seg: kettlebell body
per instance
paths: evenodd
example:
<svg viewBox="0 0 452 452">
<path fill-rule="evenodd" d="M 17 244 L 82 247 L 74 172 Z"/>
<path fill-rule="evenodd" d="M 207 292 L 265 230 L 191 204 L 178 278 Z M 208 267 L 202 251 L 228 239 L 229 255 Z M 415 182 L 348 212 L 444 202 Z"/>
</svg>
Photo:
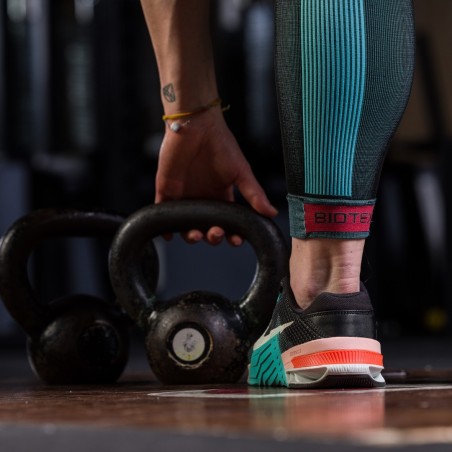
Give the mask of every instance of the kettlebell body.
<svg viewBox="0 0 452 452">
<path fill-rule="evenodd" d="M 27 345 L 30 364 L 37 375 L 46 382 L 51 384 L 108 383 L 115 381 L 121 374 L 127 362 L 129 341 L 124 316 L 116 306 L 89 295 L 73 295 L 45 304 L 40 302 L 29 281 L 27 264 L 30 254 L 38 243 L 45 239 L 60 237 L 112 237 L 124 220 L 123 216 L 103 211 L 94 211 L 42 209 L 25 216 L 13 224 L 0 241 L 0 295 L 9 313 L 25 331 L 28 337 Z M 151 242 L 147 248 L 145 260 L 149 267 L 149 259 L 153 260 L 153 274 L 158 276 L 158 262 L 155 250 Z M 156 281 L 147 281 L 154 288 Z"/>
<path fill-rule="evenodd" d="M 288 255 L 283 237 L 273 222 L 242 206 L 230 203 L 209 201 L 174 201 L 145 207 L 128 218 L 120 228 L 113 240 L 110 252 L 110 277 L 118 300 L 129 315 L 144 330 L 149 364 L 157 377 L 164 384 L 198 384 L 231 383 L 236 381 L 245 373 L 249 348 L 264 330 L 270 319 L 277 296 L 280 281 L 287 271 Z M 229 234 L 238 234 L 248 240 L 255 252 L 258 262 L 254 279 L 250 287 L 240 300 L 229 300 L 219 294 L 197 291 L 182 295 L 168 301 L 159 300 L 154 291 L 150 289 L 141 270 L 142 249 L 149 240 L 168 232 L 185 232 L 192 229 L 206 230 L 215 225 L 221 226 Z"/>
<path fill-rule="evenodd" d="M 52 303 L 49 307 L 51 320 L 36 339 L 27 339 L 27 346 L 30 363 L 35 373 L 48 383 L 55 384 L 111 383 L 117 380 L 122 373 L 127 362 L 129 345 L 127 329 L 123 319 L 118 312 L 101 299 L 88 295 L 75 295 Z"/>
<path fill-rule="evenodd" d="M 146 335 L 146 346 L 149 364 L 159 380 L 169 384 L 195 384 L 201 382 L 217 383 L 237 381 L 242 375 L 246 364 L 251 335 L 241 310 L 229 300 L 215 293 L 195 291 L 170 300 L 155 310 L 149 322 L 149 328 Z"/>
</svg>

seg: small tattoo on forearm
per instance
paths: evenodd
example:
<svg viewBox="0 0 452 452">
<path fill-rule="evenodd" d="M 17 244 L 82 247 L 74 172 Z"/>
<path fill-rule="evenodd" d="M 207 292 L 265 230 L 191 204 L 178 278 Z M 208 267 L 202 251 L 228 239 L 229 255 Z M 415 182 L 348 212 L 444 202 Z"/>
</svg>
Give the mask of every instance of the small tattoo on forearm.
<svg viewBox="0 0 452 452">
<path fill-rule="evenodd" d="M 162 88 L 163 95 L 168 102 L 175 102 L 176 98 L 176 97 L 173 84 L 171 83 L 167 85 Z"/>
</svg>

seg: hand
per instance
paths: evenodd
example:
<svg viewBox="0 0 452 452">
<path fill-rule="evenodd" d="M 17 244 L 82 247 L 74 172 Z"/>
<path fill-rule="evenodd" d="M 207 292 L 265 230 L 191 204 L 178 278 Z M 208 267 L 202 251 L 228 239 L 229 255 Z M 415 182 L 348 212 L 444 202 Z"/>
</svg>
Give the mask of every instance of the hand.
<svg viewBox="0 0 452 452">
<path fill-rule="evenodd" d="M 219 108 L 213 108 L 207 111 L 189 118 L 187 123 L 183 120 L 178 121 L 183 125 L 177 134 L 167 128 L 161 148 L 156 179 L 156 203 L 168 200 L 191 199 L 207 199 L 234 202 L 234 186 L 236 186 L 245 199 L 256 211 L 265 216 L 272 217 L 276 215 L 277 211 L 271 204 L 260 185 L 254 176 L 249 164 L 245 158 L 233 135 L 225 123 L 222 112 Z M 224 229 L 214 225 L 207 233 L 205 238 L 211 245 L 220 244 L 225 234 Z M 190 242 L 197 242 L 203 239 L 203 232 L 193 229 L 185 234 L 185 239 Z M 230 243 L 237 246 L 242 243 L 242 238 L 238 236 L 227 237 Z"/>
</svg>

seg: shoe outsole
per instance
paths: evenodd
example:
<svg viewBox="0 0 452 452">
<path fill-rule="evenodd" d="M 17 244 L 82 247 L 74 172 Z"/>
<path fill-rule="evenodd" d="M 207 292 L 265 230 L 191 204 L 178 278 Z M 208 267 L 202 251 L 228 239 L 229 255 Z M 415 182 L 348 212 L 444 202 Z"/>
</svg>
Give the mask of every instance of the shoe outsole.
<svg viewBox="0 0 452 452">
<path fill-rule="evenodd" d="M 368 375 L 330 375 L 321 380 L 321 381 L 309 384 L 296 384 L 288 385 L 288 388 L 297 389 L 357 389 L 361 388 L 365 389 L 376 388 L 381 388 L 385 387 L 385 382 L 380 382 Z"/>
<path fill-rule="evenodd" d="M 386 386 L 386 383 L 382 377 L 376 378 L 370 375 L 327 375 L 316 381 L 312 381 L 308 383 L 292 383 L 288 382 L 284 384 L 279 380 L 273 380 L 259 381 L 258 379 L 248 380 L 248 384 L 255 386 L 269 387 L 276 386 L 281 386 L 293 389 L 344 389 L 353 388 L 357 389 L 362 388 L 382 388 Z"/>
<path fill-rule="evenodd" d="M 376 388 L 385 386 L 385 381 L 381 373 L 384 367 L 362 364 L 335 364 L 324 366 L 298 369 L 287 371 L 286 376 L 287 387 L 292 388 L 352 388 Z"/>
</svg>

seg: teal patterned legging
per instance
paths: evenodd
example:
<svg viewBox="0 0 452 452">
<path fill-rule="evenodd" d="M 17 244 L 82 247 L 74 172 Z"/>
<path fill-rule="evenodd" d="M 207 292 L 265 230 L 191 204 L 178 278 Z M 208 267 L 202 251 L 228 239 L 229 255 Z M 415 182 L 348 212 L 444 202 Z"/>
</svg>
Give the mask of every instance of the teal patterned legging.
<svg viewBox="0 0 452 452">
<path fill-rule="evenodd" d="M 276 77 L 287 181 L 291 235 L 300 238 L 320 237 L 337 238 L 364 238 L 368 235 L 380 174 L 388 144 L 399 122 L 408 101 L 413 75 L 415 44 L 412 0 L 276 0 Z"/>
</svg>

